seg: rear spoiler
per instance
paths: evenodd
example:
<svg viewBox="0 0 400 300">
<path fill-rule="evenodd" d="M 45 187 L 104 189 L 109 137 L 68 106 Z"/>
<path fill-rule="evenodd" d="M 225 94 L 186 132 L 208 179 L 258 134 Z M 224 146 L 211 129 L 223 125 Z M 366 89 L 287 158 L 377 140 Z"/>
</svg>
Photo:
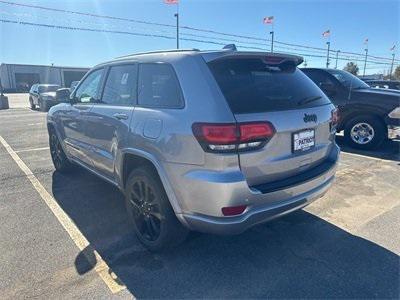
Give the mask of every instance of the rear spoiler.
<svg viewBox="0 0 400 300">
<path fill-rule="evenodd" d="M 280 65 L 286 63 L 292 63 L 296 66 L 300 65 L 304 61 L 303 57 L 294 55 L 283 54 L 279 53 L 259 52 L 232 51 L 220 51 L 216 52 L 201 53 L 203 57 L 207 63 L 214 61 L 229 59 L 240 58 L 256 58 L 254 57 L 260 58 L 265 61 L 269 65 Z"/>
</svg>

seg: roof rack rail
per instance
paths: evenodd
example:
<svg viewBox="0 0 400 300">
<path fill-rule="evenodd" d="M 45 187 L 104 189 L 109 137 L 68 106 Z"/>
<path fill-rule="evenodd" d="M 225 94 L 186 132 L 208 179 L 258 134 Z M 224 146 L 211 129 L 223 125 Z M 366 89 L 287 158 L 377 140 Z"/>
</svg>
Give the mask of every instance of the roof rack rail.
<svg viewBox="0 0 400 300">
<path fill-rule="evenodd" d="M 149 54 L 163 53 L 168 52 L 168 53 L 175 52 L 181 52 L 196 51 L 200 51 L 199 49 L 193 48 L 190 48 L 186 49 L 178 49 L 160 50 L 144 52 L 140 52 L 131 54 L 118 57 L 115 58 L 118 59 L 125 58 L 138 55 Z"/>
</svg>

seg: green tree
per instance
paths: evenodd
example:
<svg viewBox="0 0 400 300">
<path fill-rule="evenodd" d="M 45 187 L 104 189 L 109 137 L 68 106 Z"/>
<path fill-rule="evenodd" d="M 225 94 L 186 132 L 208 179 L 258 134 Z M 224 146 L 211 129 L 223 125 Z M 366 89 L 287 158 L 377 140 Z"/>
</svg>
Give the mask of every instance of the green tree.
<svg viewBox="0 0 400 300">
<path fill-rule="evenodd" d="M 393 76 L 395 79 L 400 80 L 400 65 L 398 66 L 397 66 L 394 72 Z"/>
<path fill-rule="evenodd" d="M 354 75 L 357 75 L 359 71 L 358 65 L 353 62 L 348 62 L 344 68 L 342 69 Z"/>
</svg>

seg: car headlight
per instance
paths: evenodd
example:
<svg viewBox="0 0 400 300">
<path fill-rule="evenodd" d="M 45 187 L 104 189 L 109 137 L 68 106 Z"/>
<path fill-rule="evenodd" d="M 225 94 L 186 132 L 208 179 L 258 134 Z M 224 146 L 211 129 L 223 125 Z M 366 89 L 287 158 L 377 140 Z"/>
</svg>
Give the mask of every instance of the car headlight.
<svg viewBox="0 0 400 300">
<path fill-rule="evenodd" d="M 388 116 L 391 117 L 389 118 L 400 119 L 400 107 L 398 107 L 396 108 L 389 113 Z"/>
</svg>

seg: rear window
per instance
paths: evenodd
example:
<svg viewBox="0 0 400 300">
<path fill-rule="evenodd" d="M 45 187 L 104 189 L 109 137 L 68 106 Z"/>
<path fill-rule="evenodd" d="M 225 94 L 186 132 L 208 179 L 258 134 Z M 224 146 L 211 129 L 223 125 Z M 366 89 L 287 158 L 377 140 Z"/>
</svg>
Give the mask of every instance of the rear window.
<svg viewBox="0 0 400 300">
<path fill-rule="evenodd" d="M 38 88 L 39 93 L 52 92 L 53 92 L 60 88 L 60 86 L 52 85 L 54 86 L 39 86 L 39 90 Z"/>
<path fill-rule="evenodd" d="M 232 59 L 217 60 L 208 64 L 233 113 L 251 113 L 273 111 L 297 109 L 329 104 L 329 100 L 317 86 L 305 75 L 292 64 L 286 64 L 278 66 L 272 66 L 267 64 L 260 58 L 236 58 Z"/>
</svg>

